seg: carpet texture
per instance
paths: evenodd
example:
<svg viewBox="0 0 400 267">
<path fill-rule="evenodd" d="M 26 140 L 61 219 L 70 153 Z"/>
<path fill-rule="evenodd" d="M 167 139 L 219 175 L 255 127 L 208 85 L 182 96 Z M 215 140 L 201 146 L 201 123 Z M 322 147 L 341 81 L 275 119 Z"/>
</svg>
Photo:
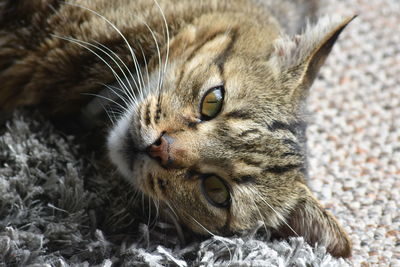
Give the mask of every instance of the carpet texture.
<svg viewBox="0 0 400 267">
<path fill-rule="evenodd" d="M 349 260 L 331 258 L 322 247 L 310 248 L 300 237 L 285 241 L 268 241 L 268 236 L 254 231 L 243 237 L 230 238 L 214 237 L 204 240 L 188 240 L 184 246 L 178 230 L 171 224 L 160 222 L 148 229 L 147 224 L 155 218 L 148 217 L 150 205 L 139 206 L 136 196 L 123 181 L 109 178 L 94 162 L 93 156 L 73 137 L 60 133 L 39 115 L 17 112 L 0 133 L 0 266 L 110 266 L 115 263 L 121 266 L 223 266 L 230 265 L 241 266 L 400 266 L 400 0 L 323 0 L 319 14 L 360 14 L 343 33 L 312 89 L 309 101 L 309 118 L 308 139 L 311 187 L 323 204 L 335 214 L 348 232 L 353 243 L 353 257 Z"/>
</svg>

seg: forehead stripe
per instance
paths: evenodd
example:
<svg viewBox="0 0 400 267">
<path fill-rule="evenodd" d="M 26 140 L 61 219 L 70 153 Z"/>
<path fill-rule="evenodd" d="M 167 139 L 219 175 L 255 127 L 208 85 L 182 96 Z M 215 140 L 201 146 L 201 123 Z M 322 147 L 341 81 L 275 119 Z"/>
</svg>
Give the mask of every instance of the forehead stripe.
<svg viewBox="0 0 400 267">
<path fill-rule="evenodd" d="M 226 34 L 226 31 L 219 31 L 221 32 L 216 32 L 204 40 L 198 45 L 196 46 L 188 57 L 187 60 L 187 62 L 193 59 L 199 50 L 205 46 L 208 42 L 212 41 L 218 37 Z"/>
<path fill-rule="evenodd" d="M 178 89 L 179 87 L 180 89 L 183 78 L 185 75 L 185 71 L 187 68 L 187 66 L 190 62 L 196 55 L 199 50 L 209 42 L 226 33 L 225 31 L 221 32 L 216 32 L 212 35 L 210 36 L 194 48 L 185 61 L 185 62 L 182 67 L 176 84 Z"/>
<path fill-rule="evenodd" d="M 278 130 L 285 130 L 289 131 L 293 134 L 295 135 L 304 133 L 306 127 L 306 123 L 303 121 L 295 121 L 288 123 L 280 121 L 276 121 L 276 120 L 271 123 L 273 124 L 268 125 L 268 129 L 273 132 L 277 131 Z"/>
<path fill-rule="evenodd" d="M 264 171 L 261 172 L 266 173 L 283 174 L 283 173 L 291 171 L 297 169 L 304 169 L 304 165 L 302 164 L 286 164 L 288 165 L 286 165 L 278 166 L 280 165 L 270 166 L 262 170 Z"/>
<path fill-rule="evenodd" d="M 220 55 L 214 61 L 221 73 L 222 78 L 223 76 L 224 65 L 225 63 L 227 58 L 229 57 L 233 50 L 233 47 L 237 38 L 237 31 L 233 29 L 228 32 L 230 36 L 230 41 L 224 51 L 222 51 Z"/>
<path fill-rule="evenodd" d="M 235 178 L 232 180 L 238 184 L 256 184 L 256 178 L 253 176 L 249 175 L 245 175 L 237 178 Z"/>
<path fill-rule="evenodd" d="M 229 118 L 234 119 L 241 119 L 245 120 L 249 119 L 253 119 L 253 117 L 250 111 L 243 109 L 238 109 L 231 111 L 225 114 L 224 116 L 229 119 Z"/>
</svg>

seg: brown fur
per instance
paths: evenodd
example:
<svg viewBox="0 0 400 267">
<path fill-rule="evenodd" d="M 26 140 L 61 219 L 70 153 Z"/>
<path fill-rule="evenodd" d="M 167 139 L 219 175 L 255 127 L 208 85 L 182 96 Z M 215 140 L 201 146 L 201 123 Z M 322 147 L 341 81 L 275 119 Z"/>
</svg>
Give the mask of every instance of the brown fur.
<svg viewBox="0 0 400 267">
<path fill-rule="evenodd" d="M 170 207 L 184 224 L 196 232 L 207 234 L 211 233 L 227 235 L 245 231 L 255 226 L 259 220 L 282 236 L 302 235 L 310 243 L 324 244 L 334 256 L 349 257 L 351 252 L 350 242 L 345 232 L 331 214 L 323 209 L 306 186 L 305 123 L 302 118 L 302 109 L 310 86 L 338 36 L 351 19 L 322 24 L 298 37 L 292 38 L 283 36 L 280 24 L 267 10 L 249 0 L 221 1 L 206 0 L 201 2 L 185 0 L 158 1 L 168 23 L 171 40 L 168 48 L 162 16 L 155 2 L 144 0 L 135 1 L 125 0 L 112 1 L 98 0 L 84 2 L 84 6 L 96 11 L 114 23 L 131 44 L 142 68 L 148 63 L 149 82 L 145 81 L 143 97 L 131 106 L 118 121 L 111 131 L 108 141 L 111 159 L 126 178 L 146 194 Z M 103 87 L 97 83 L 111 84 L 116 80 L 101 60 L 81 46 L 52 36 L 71 37 L 93 43 L 94 40 L 110 48 L 133 69 L 133 61 L 122 37 L 100 17 L 84 9 L 50 0 L 33 4 L 20 1 L 6 3 L 3 7 L 0 25 L 0 107 L 5 111 L 26 105 L 37 105 L 54 116 L 75 116 L 90 99 L 80 93 L 96 93 Z M 230 186 L 231 202 L 227 208 L 215 207 L 208 202 L 200 188 L 203 177 L 209 174 L 218 175 Z M 200 119 L 199 106 L 204 93 L 209 89 L 223 84 L 225 93 L 222 111 L 214 118 L 205 122 Z M 168 161 L 159 162 L 147 154 L 148 148 L 163 136 L 169 140 L 165 151 Z M 154 31 L 160 47 L 162 60 L 169 53 L 169 63 L 164 71 L 164 65 L 159 65 L 156 45 L 144 21 Z M 161 69 L 163 79 L 159 89 L 158 74 Z M 140 89 L 135 88 L 136 96 L 140 95 Z"/>
</svg>

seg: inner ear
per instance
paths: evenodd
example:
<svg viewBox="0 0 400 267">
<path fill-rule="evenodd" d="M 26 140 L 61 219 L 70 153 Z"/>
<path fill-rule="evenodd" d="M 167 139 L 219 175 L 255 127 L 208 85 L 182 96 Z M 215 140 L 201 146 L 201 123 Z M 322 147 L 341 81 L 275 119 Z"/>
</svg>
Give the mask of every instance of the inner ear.
<svg viewBox="0 0 400 267">
<path fill-rule="evenodd" d="M 285 35 L 274 42 L 274 52 L 271 61 L 272 65 L 281 73 L 283 84 L 289 91 L 290 100 L 296 103 L 304 100 L 308 93 L 308 89 L 312 84 L 320 68 L 328 56 L 334 44 L 343 30 L 355 17 L 355 16 L 344 19 L 339 17 L 327 17 L 320 19 L 316 25 L 309 25 L 302 34 L 291 38 Z"/>
<path fill-rule="evenodd" d="M 303 88 L 309 88 L 312 84 L 314 80 L 317 75 L 320 68 L 323 64 L 331 51 L 333 46 L 337 40 L 340 34 L 344 29 L 355 17 L 350 17 L 345 19 L 340 23 L 334 27 L 331 31 L 327 33 L 324 37 L 316 46 L 312 52 L 308 56 L 304 61 L 304 69 L 303 76 L 300 78 L 298 87 Z"/>
<path fill-rule="evenodd" d="M 351 243 L 346 233 L 332 214 L 328 211 L 326 211 L 305 185 L 299 183 L 300 192 L 299 192 L 301 197 L 295 207 L 287 218 L 287 224 L 290 226 L 282 225 L 278 230 L 278 234 L 283 237 L 296 236 L 296 234 L 303 237 L 312 246 L 316 244 L 325 246 L 330 254 L 336 257 L 351 257 Z"/>
</svg>

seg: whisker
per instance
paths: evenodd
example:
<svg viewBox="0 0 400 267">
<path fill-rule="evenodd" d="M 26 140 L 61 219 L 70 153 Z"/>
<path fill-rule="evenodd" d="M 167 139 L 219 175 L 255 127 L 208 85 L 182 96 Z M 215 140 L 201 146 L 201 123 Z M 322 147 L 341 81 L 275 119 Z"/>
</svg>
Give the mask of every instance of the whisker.
<svg viewBox="0 0 400 267">
<path fill-rule="evenodd" d="M 191 215 L 185 212 L 189 217 L 201 227 L 208 233 L 216 239 L 222 242 L 224 245 L 228 250 L 230 256 L 230 260 L 232 260 L 232 254 L 230 249 L 227 243 L 221 239 L 217 237 L 219 237 L 219 236 L 214 234 L 199 222 Z"/>
<path fill-rule="evenodd" d="M 130 105 L 128 104 L 135 104 L 136 106 L 136 103 L 129 102 L 129 103 L 126 101 L 124 97 L 117 92 L 118 91 L 122 92 L 120 93 L 124 93 L 126 92 L 117 87 L 109 85 L 102 83 L 100 83 L 101 85 L 105 87 L 117 96 L 118 98 L 122 100 L 127 107 Z M 125 108 L 124 109 L 125 112 L 129 109 Z M 138 110 L 134 109 L 135 113 L 137 113 L 137 111 Z"/>
<path fill-rule="evenodd" d="M 263 223 L 263 226 L 266 232 L 268 232 L 264 219 L 264 217 L 263 217 L 261 212 L 254 199 L 252 198 L 250 198 L 253 203 L 253 205 L 256 209 L 258 213 L 259 217 L 260 215 L 260 219 Z M 247 192 L 243 192 L 242 188 L 240 187 L 238 187 L 237 190 L 242 191 L 242 192 L 244 195 L 248 195 L 248 193 Z M 254 192 L 253 190 L 249 188 L 251 192 L 252 190 L 253 194 Z"/>
<path fill-rule="evenodd" d="M 137 188 L 136 187 L 132 187 L 134 190 L 133 194 L 131 198 L 130 203 L 135 204 L 137 201 L 140 195 L 140 190 Z"/>
<path fill-rule="evenodd" d="M 167 41 L 167 45 L 166 56 L 165 60 L 164 69 L 162 74 L 161 87 L 163 86 L 164 75 L 165 75 L 168 63 L 169 56 L 169 52 L 170 38 L 168 26 L 165 15 L 157 0 L 154 0 L 158 8 L 159 9 L 163 19 L 166 33 Z"/>
<path fill-rule="evenodd" d="M 103 109 L 104 109 L 105 112 L 107 116 L 111 122 L 112 126 L 113 125 L 115 124 L 115 117 L 111 116 L 109 112 L 109 110 L 107 110 L 103 104 L 101 104 Z"/>
<path fill-rule="evenodd" d="M 157 51 L 159 66 L 158 76 L 157 83 L 157 92 L 158 94 L 160 90 L 161 76 L 161 71 L 162 61 L 161 57 L 160 48 L 158 44 L 158 42 L 154 32 L 144 20 L 143 23 L 149 31 L 155 43 Z"/>
<path fill-rule="evenodd" d="M 230 257 L 230 260 L 232 260 L 232 254 L 230 249 L 228 245 L 223 239 L 219 238 L 219 236 L 213 233 L 198 221 L 191 215 L 185 211 L 183 209 L 182 211 L 190 218 L 203 229 L 215 239 L 221 241 L 227 249 L 229 253 Z M 170 207 L 171 208 L 170 204 L 168 203 L 167 203 Z M 177 216 L 175 212 L 173 213 Z"/>
<path fill-rule="evenodd" d="M 112 22 L 102 15 L 95 11 L 87 7 L 76 4 L 65 2 L 65 4 L 72 6 L 78 7 L 86 10 L 92 13 L 101 18 L 109 25 L 122 37 L 130 52 L 132 59 L 134 62 L 136 72 L 137 72 L 139 76 L 141 73 L 139 69 L 139 65 L 137 59 L 137 58 L 133 50 L 125 36 L 122 33 Z M 138 79 L 139 83 L 139 87 L 143 87 L 142 86 L 140 83 L 140 79 Z"/>
<path fill-rule="evenodd" d="M 252 200 L 253 204 L 255 207 L 260 217 L 261 222 L 262 221 L 265 232 L 268 233 L 268 231 L 266 225 L 264 221 L 264 217 L 263 217 L 259 208 L 255 202 L 253 198 Z"/>
<path fill-rule="evenodd" d="M 97 97 L 105 100 L 115 104 L 126 111 L 127 111 L 125 107 L 124 107 L 119 103 L 114 100 L 109 98 L 102 95 L 97 94 L 93 93 L 82 93 L 82 95 L 85 95 Z"/>
<path fill-rule="evenodd" d="M 108 110 L 110 113 L 111 114 L 112 114 L 115 119 L 121 117 L 123 113 L 119 110 L 115 108 L 111 107 L 109 107 Z"/>
<path fill-rule="evenodd" d="M 149 197 L 148 195 L 148 217 L 147 224 L 148 228 L 150 228 L 151 214 L 151 206 L 152 206 L 150 201 L 151 199 L 150 195 Z"/>
<path fill-rule="evenodd" d="M 91 46 L 99 50 L 108 56 L 117 66 L 122 73 L 129 86 L 131 90 L 131 91 L 127 88 L 126 84 L 122 82 L 122 78 L 118 82 L 120 86 L 125 89 L 125 92 L 131 102 L 132 103 L 133 103 L 137 100 L 133 92 L 134 91 L 131 85 L 128 81 L 129 81 L 128 78 L 123 70 L 113 57 L 105 51 L 97 46 L 87 42 L 73 38 L 70 37 L 70 39 L 79 42 L 83 43 L 83 44 Z M 94 42 L 107 49 L 117 57 L 122 63 L 125 67 L 126 67 L 125 63 L 119 58 L 117 54 L 115 54 L 112 50 L 105 46 L 95 41 Z M 122 87 L 121 82 L 124 86 Z M 128 68 L 129 74 L 130 72 Z M 137 86 L 136 84 L 135 82 L 135 86 Z"/>
<path fill-rule="evenodd" d="M 55 37 L 64 40 L 74 43 L 86 49 L 98 57 L 112 72 L 114 76 L 118 82 L 120 86 L 126 88 L 124 89 L 128 90 L 126 86 L 123 82 L 121 78 L 119 76 L 107 61 L 103 58 L 97 53 L 88 47 L 82 44 L 81 42 L 86 43 L 83 41 L 77 40 L 73 38 L 57 36 L 53 34 L 51 35 Z"/>
<path fill-rule="evenodd" d="M 156 212 L 154 216 L 153 220 L 150 225 L 153 225 L 153 229 L 156 225 L 156 223 L 158 219 L 159 215 L 159 199 L 157 198 L 158 199 L 151 198 L 152 201 L 155 209 L 156 209 Z"/>
<path fill-rule="evenodd" d="M 168 201 L 164 201 L 172 212 L 172 214 L 167 212 L 165 214 L 169 216 L 173 223 L 177 232 L 178 236 L 179 239 L 182 244 L 186 244 L 185 239 L 183 232 L 183 231 L 179 222 L 178 221 L 179 216 L 177 214 L 172 206 Z"/>
<path fill-rule="evenodd" d="M 124 62 L 116 53 L 106 46 L 94 40 L 94 42 L 105 49 L 111 53 L 121 62 L 123 66 L 128 72 L 135 86 L 135 88 L 139 89 L 141 87 L 139 87 L 133 74 L 128 67 Z M 129 84 L 129 80 L 121 68 L 121 72 L 123 72 L 125 78 L 128 82 L 129 88 L 133 91 L 129 91 L 127 92 L 131 98 L 132 99 L 137 99 L 133 93 L 134 91 L 132 86 L 130 82 Z"/>
<path fill-rule="evenodd" d="M 145 193 L 141 192 L 141 198 L 142 206 L 141 204 L 142 208 L 142 213 L 145 214 L 146 212 L 145 211 L 145 207 L 144 194 Z"/>
<path fill-rule="evenodd" d="M 299 237 L 299 234 L 287 223 L 285 218 L 272 207 L 273 206 L 269 204 L 265 199 L 261 197 L 260 199 L 271 209 L 284 224 L 298 237 Z"/>
<path fill-rule="evenodd" d="M 143 90 L 146 86 L 143 75 L 141 69 L 142 69 L 137 61 L 136 63 L 135 61 L 135 65 L 137 63 L 139 67 L 140 71 L 140 75 L 137 76 L 137 79 L 140 79 L 141 83 L 142 86 L 136 88 L 140 89 L 138 91 L 140 99 L 142 100 L 144 99 Z M 139 44 L 138 45 L 141 51 L 142 56 L 144 61 L 146 60 L 142 47 L 139 42 Z M 148 72 L 146 69 L 147 74 L 148 76 Z M 136 82 L 135 83 L 136 85 Z"/>
<path fill-rule="evenodd" d="M 144 67 L 146 72 L 147 80 L 147 88 L 150 84 L 150 78 L 148 69 L 148 65 L 146 57 L 143 50 L 142 46 L 140 44 L 138 45 L 141 51 L 144 62 Z M 139 90 L 139 93 L 142 101 L 144 98 L 143 90 Z M 144 81 L 143 82 L 144 84 Z M 146 86 L 145 87 L 146 89 Z"/>
</svg>

